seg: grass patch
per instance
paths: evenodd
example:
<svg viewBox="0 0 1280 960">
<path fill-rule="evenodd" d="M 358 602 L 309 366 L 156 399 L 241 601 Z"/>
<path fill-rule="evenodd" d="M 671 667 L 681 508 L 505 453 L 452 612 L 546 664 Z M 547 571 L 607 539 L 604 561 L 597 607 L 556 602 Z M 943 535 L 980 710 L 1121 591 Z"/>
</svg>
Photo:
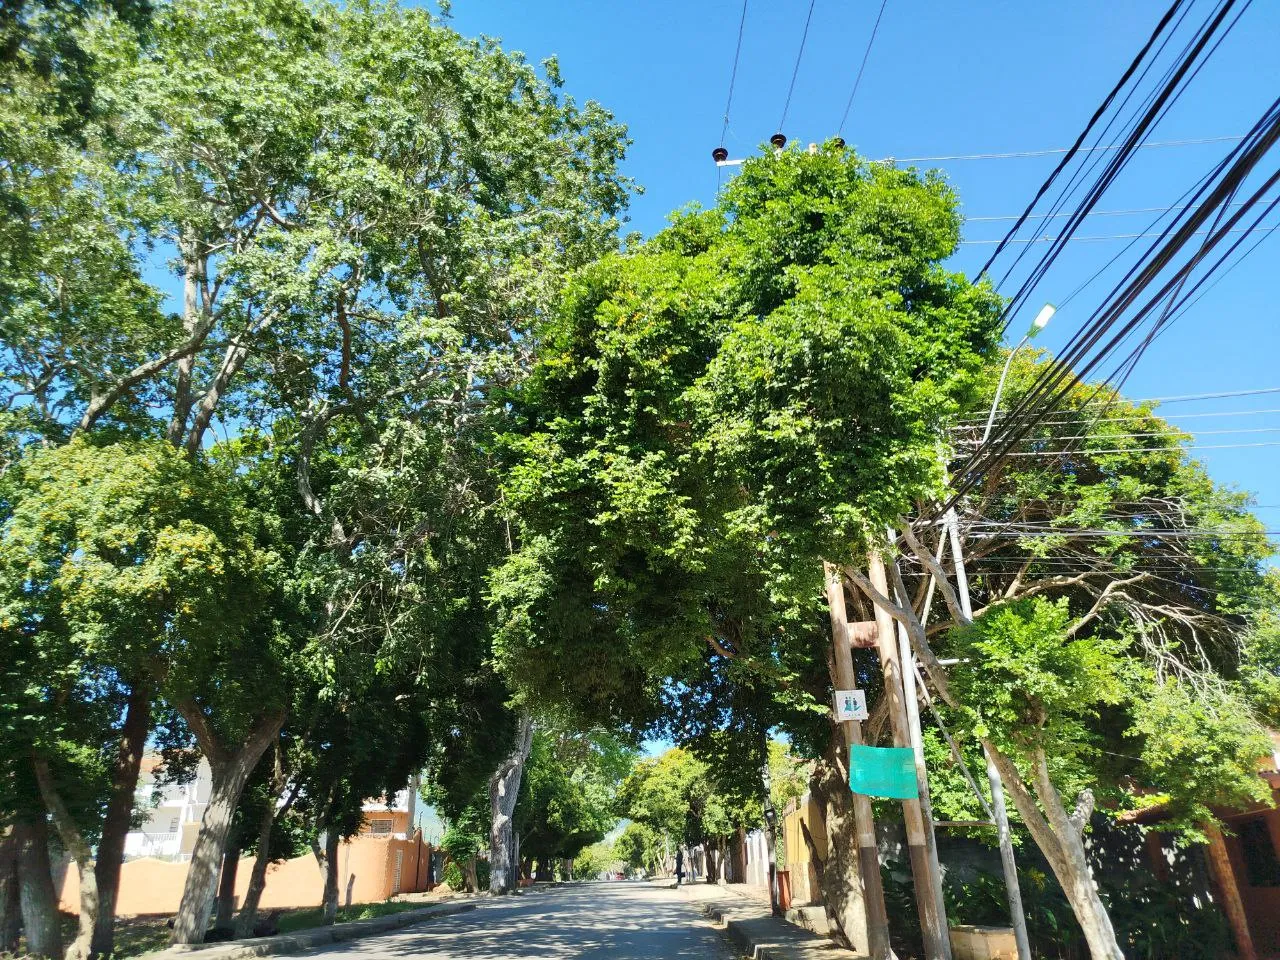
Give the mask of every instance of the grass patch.
<svg viewBox="0 0 1280 960">
<path fill-rule="evenodd" d="M 421 909 L 430 904 L 408 901 L 385 901 L 377 903 L 356 904 L 338 909 L 336 922 L 341 923 L 378 917 L 416 909 Z M 284 913 L 279 917 L 279 930 L 282 934 L 323 925 L 323 912 L 321 907 Z"/>
<path fill-rule="evenodd" d="M 116 919 L 114 960 L 135 957 L 167 948 L 171 929 L 167 926 L 172 915 L 164 914 L 120 918 Z M 359 904 L 339 908 L 336 922 L 341 923 L 378 917 L 431 906 L 427 901 L 384 901 L 375 903 Z M 279 917 L 279 933 L 283 934 L 323 926 L 323 913 L 321 908 L 284 910 Z M 77 932 L 78 919 L 74 914 L 62 913 L 59 919 L 65 944 L 70 944 Z M 18 954 L 0 953 L 0 959 L 25 956 L 24 943 L 20 941 Z M 265 915 L 271 911 L 262 910 L 259 915 Z"/>
</svg>

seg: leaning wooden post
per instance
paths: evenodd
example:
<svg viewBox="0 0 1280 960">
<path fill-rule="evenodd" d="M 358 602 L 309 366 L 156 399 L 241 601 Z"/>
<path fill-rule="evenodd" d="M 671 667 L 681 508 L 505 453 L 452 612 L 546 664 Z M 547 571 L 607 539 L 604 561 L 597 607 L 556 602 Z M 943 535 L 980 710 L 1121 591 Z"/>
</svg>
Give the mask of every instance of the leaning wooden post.
<svg viewBox="0 0 1280 960">
<path fill-rule="evenodd" d="M 998 841 L 1012 925 L 1014 931 L 1019 960 L 1031 960 L 1029 937 L 1012 844 L 1002 778 L 990 750 L 984 747 L 988 779 L 992 797 L 992 809 L 998 833 Z M 956 574 L 956 593 L 966 622 L 972 622 L 973 612 L 956 511 L 951 507 L 944 516 L 944 531 L 949 540 Z"/>
<path fill-rule="evenodd" d="M 870 797 L 855 792 L 852 796 L 860 871 L 863 887 L 863 905 L 866 915 L 867 951 L 872 960 L 888 960 L 892 955 L 873 815 Z M 836 568 L 830 564 L 824 564 L 826 588 L 832 631 L 834 680 L 838 689 L 855 689 L 856 683 L 850 640 L 850 632 L 845 605 L 843 579 Z M 855 719 L 840 722 L 847 759 L 850 746 L 863 744 L 861 723 Z"/>
<path fill-rule="evenodd" d="M 941 882 L 941 869 L 937 849 L 933 814 L 928 784 L 927 769 L 923 749 L 923 741 L 916 681 L 915 657 L 906 625 L 899 621 L 896 625 L 900 664 L 911 746 L 915 756 L 916 775 L 924 832 L 925 849 L 937 914 L 942 918 L 943 927 L 947 932 L 949 949 L 949 929 L 946 923 L 946 911 Z M 900 606 L 911 602 L 899 592 L 896 599 Z"/>
<path fill-rule="evenodd" d="M 920 801 L 916 798 L 901 801 L 911 866 L 915 883 L 917 908 L 921 923 L 924 951 L 929 960 L 951 960 L 951 951 L 946 921 L 938 906 L 942 902 L 940 873 L 931 868 Z M 878 630 L 878 650 L 883 672 L 885 692 L 889 705 L 889 714 L 895 746 L 911 748 L 910 730 L 904 693 L 903 669 L 892 616 L 879 605 L 875 605 L 875 618 Z M 879 551 L 871 550 L 868 555 L 869 578 L 873 587 L 885 597 L 893 595 L 888 587 L 885 567 Z"/>
</svg>

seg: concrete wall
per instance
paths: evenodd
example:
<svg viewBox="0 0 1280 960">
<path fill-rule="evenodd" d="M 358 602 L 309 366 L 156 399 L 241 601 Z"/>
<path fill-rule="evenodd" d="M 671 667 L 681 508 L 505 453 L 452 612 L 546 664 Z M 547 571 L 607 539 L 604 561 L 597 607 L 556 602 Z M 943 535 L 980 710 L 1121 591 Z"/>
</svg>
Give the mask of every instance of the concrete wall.
<svg viewBox="0 0 1280 960">
<path fill-rule="evenodd" d="M 747 833 L 746 844 L 746 874 L 745 882 L 768 890 L 769 884 L 767 842 L 763 832 L 758 829 Z"/>
<path fill-rule="evenodd" d="M 339 846 L 339 894 L 341 904 L 379 902 L 397 893 L 417 892 L 428 889 L 428 865 L 431 854 L 431 845 L 418 841 L 361 835 Z M 177 912 L 189 864 L 145 858 L 124 862 L 117 911 L 120 916 Z M 324 878 L 314 857 L 309 854 L 270 866 L 261 903 L 263 909 L 319 906 L 322 896 Z M 60 910 L 78 914 L 78 870 L 73 864 L 67 871 L 61 887 Z M 242 858 L 238 866 L 236 888 L 237 907 L 247 892 L 253 862 L 251 858 Z"/>
</svg>

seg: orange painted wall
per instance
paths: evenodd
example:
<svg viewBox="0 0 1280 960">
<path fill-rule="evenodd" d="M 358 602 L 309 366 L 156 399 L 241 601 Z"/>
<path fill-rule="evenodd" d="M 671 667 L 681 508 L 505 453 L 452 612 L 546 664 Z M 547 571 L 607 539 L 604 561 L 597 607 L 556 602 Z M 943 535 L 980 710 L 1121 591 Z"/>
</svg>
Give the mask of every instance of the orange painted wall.
<svg viewBox="0 0 1280 960">
<path fill-rule="evenodd" d="M 416 840 L 401 840 L 363 835 L 339 846 L 339 898 L 341 904 L 379 902 L 395 894 L 426 890 L 431 846 Z M 117 911 L 122 916 L 176 912 L 182 893 L 188 865 L 146 858 L 123 863 Z M 313 856 L 309 854 L 270 866 L 261 903 L 263 909 L 319 906 L 323 891 L 323 876 Z M 78 914 L 78 871 L 73 864 L 66 872 L 60 898 L 60 909 Z M 254 861 L 244 857 L 238 865 L 236 887 L 237 907 L 246 894 Z M 400 889 L 394 890 L 396 852 L 401 854 Z"/>
</svg>

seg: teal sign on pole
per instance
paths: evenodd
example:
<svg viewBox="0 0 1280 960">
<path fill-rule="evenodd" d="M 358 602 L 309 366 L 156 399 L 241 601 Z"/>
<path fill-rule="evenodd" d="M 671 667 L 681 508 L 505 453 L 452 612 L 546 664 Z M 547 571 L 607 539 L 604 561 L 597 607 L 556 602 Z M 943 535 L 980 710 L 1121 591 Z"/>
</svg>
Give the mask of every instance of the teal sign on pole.
<svg viewBox="0 0 1280 960">
<path fill-rule="evenodd" d="M 914 754 L 911 748 L 861 746 L 853 744 L 850 748 L 850 787 L 853 792 L 876 797 L 905 800 L 918 799 Z"/>
</svg>

